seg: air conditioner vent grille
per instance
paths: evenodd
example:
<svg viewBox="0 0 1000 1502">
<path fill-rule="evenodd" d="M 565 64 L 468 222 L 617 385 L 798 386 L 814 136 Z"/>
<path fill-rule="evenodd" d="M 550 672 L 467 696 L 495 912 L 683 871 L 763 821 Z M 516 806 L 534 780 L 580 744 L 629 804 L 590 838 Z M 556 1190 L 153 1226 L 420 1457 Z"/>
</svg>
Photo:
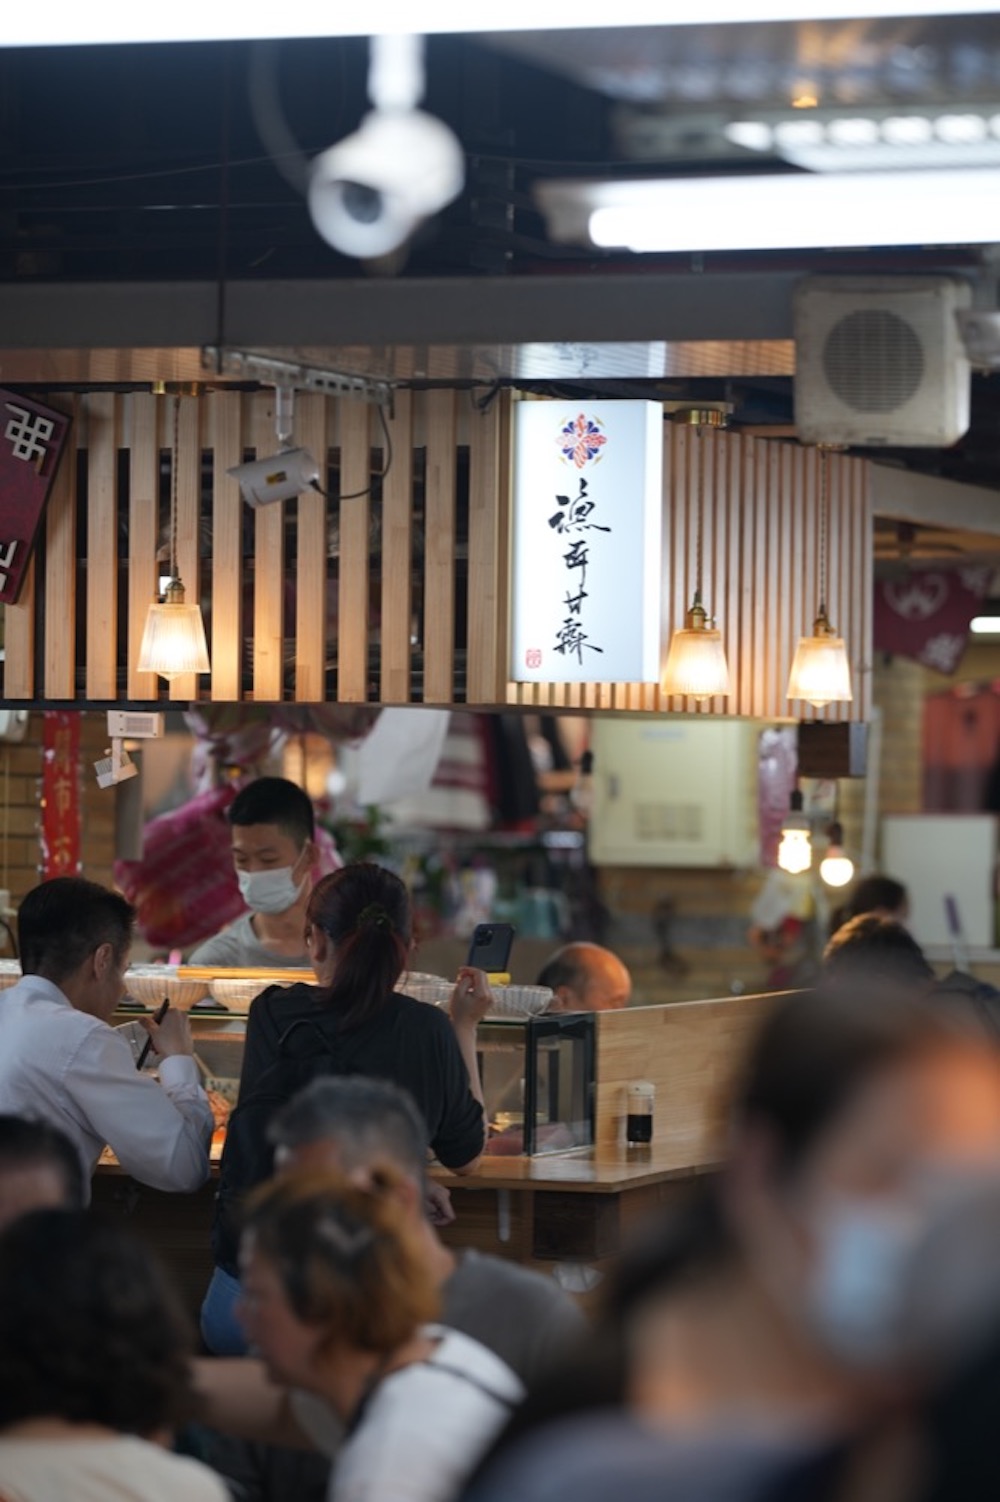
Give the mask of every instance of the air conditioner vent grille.
<svg viewBox="0 0 1000 1502">
<path fill-rule="evenodd" d="M 697 803 L 667 803 L 639 802 L 634 806 L 635 826 L 635 838 L 640 841 L 697 843 L 705 840 L 704 809 Z"/>
<path fill-rule="evenodd" d="M 925 375 L 925 359 L 920 339 L 906 320 L 886 309 L 856 309 L 835 323 L 826 338 L 823 350 L 823 368 L 831 389 L 844 404 L 858 413 L 891 413 L 901 407 L 917 393 Z"/>
</svg>

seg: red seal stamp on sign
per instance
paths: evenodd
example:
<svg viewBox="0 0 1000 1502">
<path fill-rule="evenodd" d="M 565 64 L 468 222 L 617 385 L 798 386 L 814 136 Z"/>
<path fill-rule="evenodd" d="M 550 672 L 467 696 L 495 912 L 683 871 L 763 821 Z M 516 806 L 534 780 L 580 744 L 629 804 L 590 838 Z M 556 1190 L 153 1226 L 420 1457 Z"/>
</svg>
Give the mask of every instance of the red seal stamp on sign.
<svg viewBox="0 0 1000 1502">
<path fill-rule="evenodd" d="M 534 669 L 539 668 L 542 663 L 542 650 L 536 646 L 525 650 L 525 663 L 527 668 Z"/>
</svg>

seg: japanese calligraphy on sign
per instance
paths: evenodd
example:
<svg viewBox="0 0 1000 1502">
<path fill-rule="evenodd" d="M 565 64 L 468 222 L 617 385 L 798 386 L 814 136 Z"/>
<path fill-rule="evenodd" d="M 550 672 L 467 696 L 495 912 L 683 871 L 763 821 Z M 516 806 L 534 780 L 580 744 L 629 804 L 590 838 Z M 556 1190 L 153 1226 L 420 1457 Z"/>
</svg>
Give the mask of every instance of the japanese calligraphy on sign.
<svg viewBox="0 0 1000 1502">
<path fill-rule="evenodd" d="M 0 603 L 16 603 L 42 514 L 69 430 L 69 417 L 20 394 L 0 388 Z"/>
<path fill-rule="evenodd" d="M 577 682 L 653 682 L 659 674 L 663 418 L 660 404 L 640 401 L 594 401 L 568 410 L 561 402 L 531 401 L 514 405 L 514 428 L 511 677 L 514 681 Z"/>
<path fill-rule="evenodd" d="M 80 715 L 74 711 L 46 711 L 43 720 L 43 745 L 40 838 L 42 879 L 79 874 L 81 867 L 80 759 Z"/>
</svg>

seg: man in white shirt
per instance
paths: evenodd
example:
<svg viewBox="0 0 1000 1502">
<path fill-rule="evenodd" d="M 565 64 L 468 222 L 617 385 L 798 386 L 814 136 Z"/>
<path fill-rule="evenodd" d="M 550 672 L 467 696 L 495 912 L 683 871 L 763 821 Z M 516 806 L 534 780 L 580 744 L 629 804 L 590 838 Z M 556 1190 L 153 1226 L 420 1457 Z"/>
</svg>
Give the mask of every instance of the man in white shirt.
<svg viewBox="0 0 1000 1502">
<path fill-rule="evenodd" d="M 81 878 L 60 876 L 31 890 L 20 906 L 18 922 L 23 978 L 0 996 L 0 1111 L 44 1120 L 61 1129 L 75 1146 L 88 1185 L 103 1147 L 110 1145 L 127 1174 L 160 1190 L 193 1191 L 207 1180 L 213 1119 L 207 1098 L 199 1085 L 188 1018 L 169 1010 L 161 1023 L 143 1019 L 159 1059 L 160 1084 L 137 1070 L 130 1045 L 108 1023 L 120 999 L 132 941 L 134 910 L 119 894 Z"/>
</svg>

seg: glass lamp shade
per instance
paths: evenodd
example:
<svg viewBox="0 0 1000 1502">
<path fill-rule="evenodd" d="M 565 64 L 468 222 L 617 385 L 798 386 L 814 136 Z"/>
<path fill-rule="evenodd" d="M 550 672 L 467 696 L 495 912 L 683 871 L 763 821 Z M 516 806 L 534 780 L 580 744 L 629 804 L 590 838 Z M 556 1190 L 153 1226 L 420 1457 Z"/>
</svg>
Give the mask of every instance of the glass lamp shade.
<svg viewBox="0 0 1000 1502">
<path fill-rule="evenodd" d="M 174 578 L 168 584 L 164 602 L 150 604 L 139 653 L 138 671 L 156 673 L 167 679 L 184 674 L 210 672 L 210 664 L 202 614 L 199 605 L 185 603 L 184 590 L 181 580 Z"/>
<path fill-rule="evenodd" d="M 830 844 L 820 864 L 819 869 L 820 877 L 826 885 L 836 888 L 845 887 L 854 876 L 854 863 L 839 845 Z"/>
<path fill-rule="evenodd" d="M 674 631 L 661 684 L 662 692 L 667 695 L 684 695 L 700 700 L 715 696 L 727 696 L 730 692 L 730 678 L 720 632 L 708 624 L 707 615 L 697 595 L 692 608 L 687 612 L 685 628 Z"/>
<path fill-rule="evenodd" d="M 800 638 L 790 671 L 786 694 L 789 699 L 804 699 L 819 708 L 831 702 L 851 701 L 853 697 L 849 667 L 844 639 L 836 635 L 825 615 L 821 613 L 815 620 L 813 636 Z"/>
</svg>

